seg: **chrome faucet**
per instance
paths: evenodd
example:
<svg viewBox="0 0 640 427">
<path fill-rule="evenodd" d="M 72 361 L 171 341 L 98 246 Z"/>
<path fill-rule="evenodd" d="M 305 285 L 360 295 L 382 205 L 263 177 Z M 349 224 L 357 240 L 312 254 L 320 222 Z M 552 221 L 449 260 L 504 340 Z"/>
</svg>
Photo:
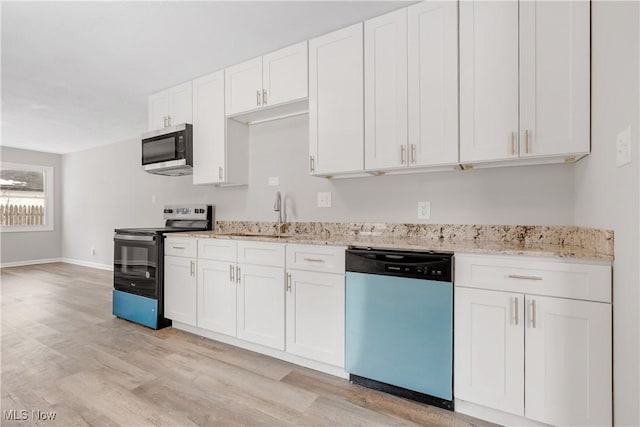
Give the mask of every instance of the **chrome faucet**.
<svg viewBox="0 0 640 427">
<path fill-rule="evenodd" d="M 276 194 L 276 199 L 273 208 L 275 212 L 278 212 L 278 217 L 277 234 L 280 235 L 282 226 L 282 207 L 281 194 L 279 190 Z"/>
</svg>

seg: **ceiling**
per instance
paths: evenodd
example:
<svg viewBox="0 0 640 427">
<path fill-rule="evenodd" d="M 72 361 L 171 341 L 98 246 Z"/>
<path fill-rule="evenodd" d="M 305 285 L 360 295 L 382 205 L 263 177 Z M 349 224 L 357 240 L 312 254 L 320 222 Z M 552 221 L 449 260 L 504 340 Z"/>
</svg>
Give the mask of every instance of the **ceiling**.
<svg viewBox="0 0 640 427">
<path fill-rule="evenodd" d="M 56 2 L 15 2 L 1 1 L 2 145 L 26 149 L 57 153 L 67 153 L 137 137 L 147 128 L 147 97 L 151 93 L 303 40 L 361 21 L 404 6 L 409 2 L 265 2 Z"/>
</svg>

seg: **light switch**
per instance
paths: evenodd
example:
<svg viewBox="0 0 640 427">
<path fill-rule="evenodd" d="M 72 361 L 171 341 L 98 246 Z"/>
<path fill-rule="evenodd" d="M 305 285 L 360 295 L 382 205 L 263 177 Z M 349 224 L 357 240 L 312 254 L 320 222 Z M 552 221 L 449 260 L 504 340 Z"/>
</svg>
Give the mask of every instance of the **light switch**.
<svg viewBox="0 0 640 427">
<path fill-rule="evenodd" d="M 279 184 L 279 177 L 269 177 L 268 180 L 268 186 L 278 186 Z"/>
<path fill-rule="evenodd" d="M 618 134 L 616 144 L 616 166 L 620 167 L 631 163 L 631 128 L 627 127 Z"/>
<path fill-rule="evenodd" d="M 318 192 L 317 195 L 317 206 L 320 207 L 331 207 L 331 192 Z"/>
<path fill-rule="evenodd" d="M 426 220 L 430 219 L 431 206 L 429 201 L 420 201 L 422 202 L 418 202 L 418 205 L 417 218 L 422 220 Z"/>
</svg>

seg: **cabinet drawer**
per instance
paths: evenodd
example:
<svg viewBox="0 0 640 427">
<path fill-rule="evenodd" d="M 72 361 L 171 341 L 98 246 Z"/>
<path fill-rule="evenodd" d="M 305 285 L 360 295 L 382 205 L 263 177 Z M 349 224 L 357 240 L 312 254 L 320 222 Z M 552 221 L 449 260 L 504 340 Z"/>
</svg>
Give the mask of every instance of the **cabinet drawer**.
<svg viewBox="0 0 640 427">
<path fill-rule="evenodd" d="M 258 242 L 252 241 L 238 241 L 237 259 L 238 263 L 284 267 L 285 257 L 285 245 L 281 243 Z"/>
<path fill-rule="evenodd" d="M 286 264 L 288 269 L 293 269 L 344 274 L 345 272 L 345 247 L 326 246 L 314 245 L 288 244 L 286 250 Z"/>
<path fill-rule="evenodd" d="M 197 240 L 193 238 L 167 238 L 165 241 L 165 245 L 164 254 L 167 255 L 185 257 L 190 257 L 195 258 L 197 255 Z"/>
<path fill-rule="evenodd" d="M 198 253 L 200 259 L 206 259 L 236 263 L 237 245 L 235 241 L 227 239 L 213 239 L 209 238 L 207 239 L 198 239 Z"/>
<path fill-rule="evenodd" d="M 611 265 L 607 263 L 588 263 L 548 260 L 526 257 L 486 256 L 463 254 L 455 254 L 455 286 L 460 286 L 489 289 L 511 292 L 517 292 L 535 295 L 542 295 L 605 302 L 611 302 L 611 284 L 612 278 Z"/>
</svg>

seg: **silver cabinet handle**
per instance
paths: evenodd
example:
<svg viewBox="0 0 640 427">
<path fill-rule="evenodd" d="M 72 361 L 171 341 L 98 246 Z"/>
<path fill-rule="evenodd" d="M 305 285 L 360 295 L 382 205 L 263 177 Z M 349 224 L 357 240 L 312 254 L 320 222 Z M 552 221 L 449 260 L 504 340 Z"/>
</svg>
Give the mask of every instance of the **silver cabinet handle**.
<svg viewBox="0 0 640 427">
<path fill-rule="evenodd" d="M 219 167 L 219 180 L 222 181 L 223 179 L 223 169 L 220 165 Z"/>
<path fill-rule="evenodd" d="M 167 127 L 167 116 L 164 116 L 163 119 L 164 127 Z"/>
<path fill-rule="evenodd" d="M 178 246 L 172 246 L 173 249 L 184 250 L 185 248 L 186 247 Z"/>
<path fill-rule="evenodd" d="M 416 146 L 415 144 L 411 144 L 411 149 L 410 154 L 411 164 L 415 164 L 416 162 Z"/>
<path fill-rule="evenodd" d="M 263 105 L 266 105 L 267 103 L 267 91 L 264 89 L 263 88 L 262 95 L 262 101 Z"/>
<path fill-rule="evenodd" d="M 257 106 L 260 106 L 261 104 L 261 91 L 259 90 L 257 90 L 256 93 Z"/>
<path fill-rule="evenodd" d="M 511 153 L 512 155 L 516 155 L 515 147 L 516 133 L 517 132 L 511 132 Z"/>
<path fill-rule="evenodd" d="M 525 153 L 529 154 L 529 130 L 527 129 L 525 129 Z"/>
<path fill-rule="evenodd" d="M 237 266 L 236 269 L 236 280 L 239 285 L 241 282 L 241 270 L 239 266 Z"/>
<path fill-rule="evenodd" d="M 530 304 L 530 310 L 531 326 L 532 328 L 536 328 L 537 321 L 536 316 L 536 304 L 535 300 L 532 300 Z"/>
<path fill-rule="evenodd" d="M 514 324 L 517 326 L 519 323 L 519 316 L 518 309 L 519 311 L 518 297 L 515 297 L 514 300 Z"/>
<path fill-rule="evenodd" d="M 405 164 L 405 151 L 406 149 L 405 145 L 401 145 L 401 151 L 400 149 L 401 155 L 401 164 Z"/>
<path fill-rule="evenodd" d="M 235 278 L 234 275 L 235 269 L 233 265 L 230 265 L 230 281 L 231 283 L 235 282 Z"/>
<path fill-rule="evenodd" d="M 312 258 L 305 258 L 302 260 L 309 262 L 319 262 L 323 263 L 326 261 L 322 259 Z"/>
<path fill-rule="evenodd" d="M 309 160 L 310 164 L 309 163 L 310 171 L 311 173 L 315 172 L 315 161 L 314 156 L 309 156 Z"/>
<path fill-rule="evenodd" d="M 506 277 L 510 278 L 515 279 L 532 280 L 537 281 L 542 281 L 543 279 L 542 277 L 538 276 L 519 275 L 515 274 L 511 274 Z"/>
<path fill-rule="evenodd" d="M 169 128 L 171 125 L 171 116 L 169 116 L 171 115 L 167 116 L 167 121 Z"/>
<path fill-rule="evenodd" d="M 291 286 L 291 273 L 287 273 L 286 282 L 286 288 L 287 292 L 291 292 L 292 287 Z"/>
<path fill-rule="evenodd" d="M 190 261 L 190 275 L 192 276 L 194 275 L 194 271 L 195 263 L 194 261 Z"/>
</svg>

